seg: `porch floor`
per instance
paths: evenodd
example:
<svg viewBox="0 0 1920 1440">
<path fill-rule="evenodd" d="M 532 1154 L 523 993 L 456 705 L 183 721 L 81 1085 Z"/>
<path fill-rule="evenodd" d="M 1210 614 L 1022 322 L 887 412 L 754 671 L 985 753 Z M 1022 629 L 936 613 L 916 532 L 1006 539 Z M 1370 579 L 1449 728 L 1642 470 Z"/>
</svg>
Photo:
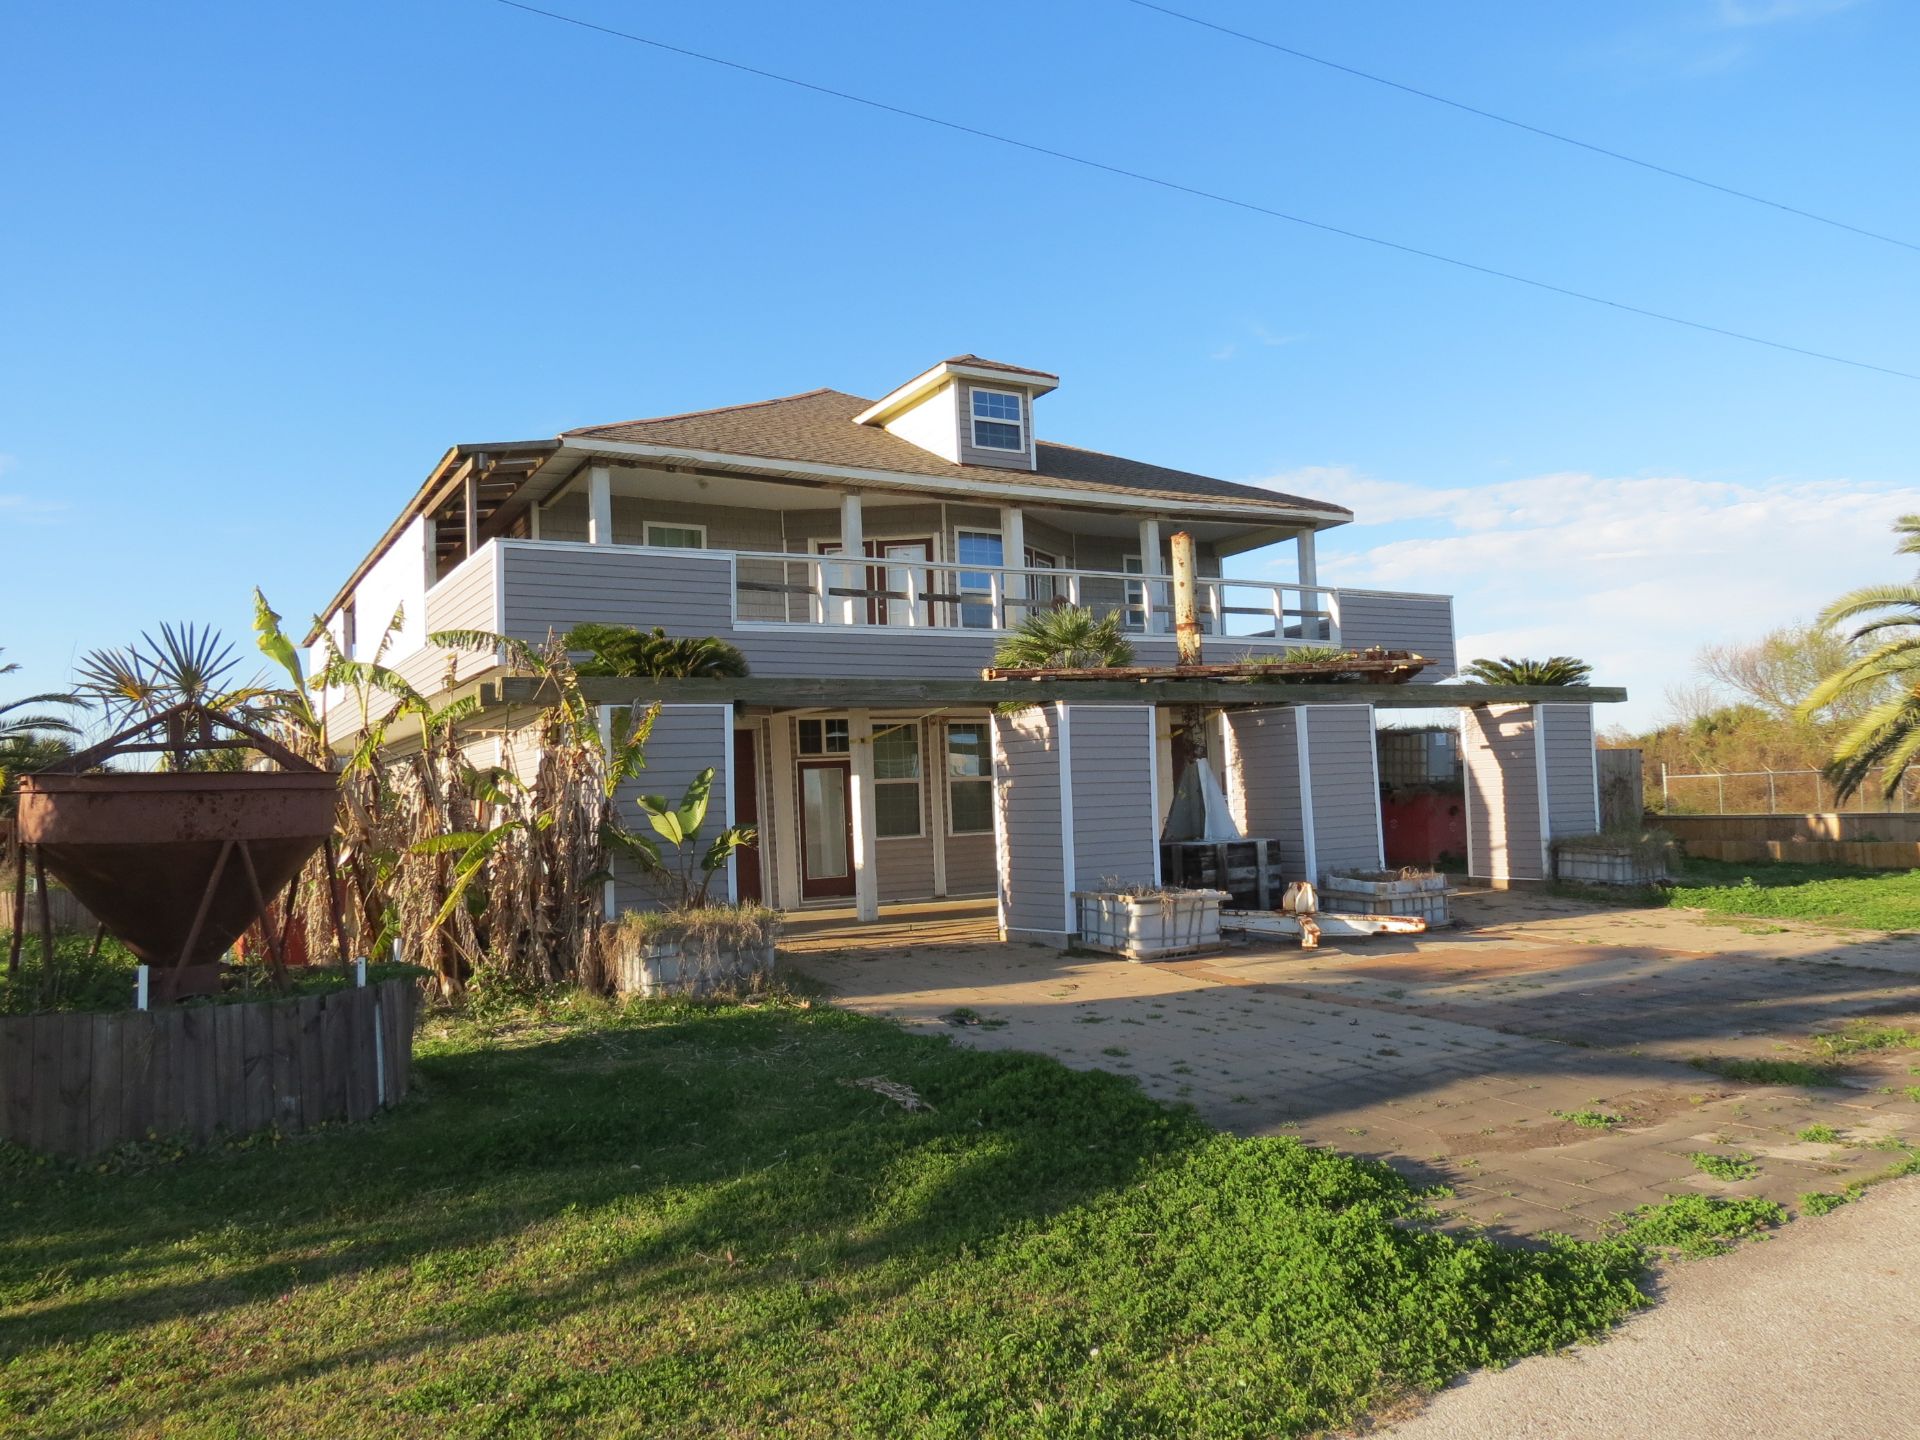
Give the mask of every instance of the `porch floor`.
<svg viewBox="0 0 1920 1440">
<path fill-rule="evenodd" d="M 861 960 L 885 958 L 905 946 L 938 945 L 948 947 L 999 943 L 997 901 L 992 897 L 883 903 L 878 922 L 862 923 L 853 907 L 807 908 L 784 912 L 780 949 L 796 953 L 835 952 Z"/>
</svg>

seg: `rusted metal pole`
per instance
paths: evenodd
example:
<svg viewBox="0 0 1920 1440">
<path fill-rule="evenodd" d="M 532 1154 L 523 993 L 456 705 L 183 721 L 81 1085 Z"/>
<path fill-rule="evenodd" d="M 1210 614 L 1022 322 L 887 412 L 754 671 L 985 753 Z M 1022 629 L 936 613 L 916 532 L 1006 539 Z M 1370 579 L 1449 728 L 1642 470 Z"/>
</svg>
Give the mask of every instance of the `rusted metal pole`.
<svg viewBox="0 0 1920 1440">
<path fill-rule="evenodd" d="M 1170 539 L 1171 564 L 1178 664 L 1193 665 L 1201 663 L 1201 634 L 1197 615 L 1196 570 L 1194 546 L 1191 536 L 1183 530 L 1175 532 Z"/>
</svg>

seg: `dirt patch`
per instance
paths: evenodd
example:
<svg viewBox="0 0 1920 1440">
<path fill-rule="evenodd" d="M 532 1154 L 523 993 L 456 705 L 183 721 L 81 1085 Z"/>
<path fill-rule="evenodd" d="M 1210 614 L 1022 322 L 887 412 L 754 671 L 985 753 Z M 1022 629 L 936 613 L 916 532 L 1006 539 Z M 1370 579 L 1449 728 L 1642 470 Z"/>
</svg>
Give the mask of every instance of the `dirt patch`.
<svg viewBox="0 0 1920 1440">
<path fill-rule="evenodd" d="M 1475 1132 L 1444 1134 L 1446 1142 L 1472 1154 L 1508 1154 L 1566 1146 L 1594 1139 L 1609 1132 L 1650 1128 L 1677 1114 L 1694 1110 L 1732 1095 L 1731 1091 L 1704 1086 L 1694 1089 L 1651 1087 L 1624 1092 L 1595 1101 L 1590 1109 L 1599 1114 L 1619 1116 L 1618 1123 L 1611 1125 L 1584 1125 L 1564 1117 L 1545 1113 L 1538 1121 L 1526 1120 Z"/>
</svg>

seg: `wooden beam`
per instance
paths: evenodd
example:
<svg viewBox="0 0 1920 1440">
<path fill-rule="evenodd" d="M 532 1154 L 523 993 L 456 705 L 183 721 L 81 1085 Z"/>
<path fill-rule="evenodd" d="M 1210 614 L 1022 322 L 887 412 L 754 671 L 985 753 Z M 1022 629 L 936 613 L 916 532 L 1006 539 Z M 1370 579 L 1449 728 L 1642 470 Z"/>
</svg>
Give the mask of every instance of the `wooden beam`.
<svg viewBox="0 0 1920 1440">
<path fill-rule="evenodd" d="M 1264 708 L 1305 704 L 1370 704 L 1378 708 L 1448 708 L 1500 704 L 1569 703 L 1619 704 L 1628 698 L 1624 688 L 1448 684 L 1262 684 L 1200 680 L 1033 681 L 921 680 L 878 677 L 749 677 L 734 679 L 657 680 L 590 677 L 578 682 L 588 703 L 622 705 L 632 703 L 700 704 L 731 703 L 777 709 L 914 705 L 950 706 L 1053 701 Z M 538 705 L 544 698 L 539 679 L 507 676 L 487 682 L 480 688 L 487 704 Z"/>
</svg>

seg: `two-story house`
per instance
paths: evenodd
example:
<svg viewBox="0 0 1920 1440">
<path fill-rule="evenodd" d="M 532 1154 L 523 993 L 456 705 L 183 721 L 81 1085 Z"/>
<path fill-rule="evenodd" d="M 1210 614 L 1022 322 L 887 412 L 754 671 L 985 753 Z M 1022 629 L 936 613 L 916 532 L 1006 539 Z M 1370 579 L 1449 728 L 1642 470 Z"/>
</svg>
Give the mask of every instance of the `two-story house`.
<svg viewBox="0 0 1920 1440">
<path fill-rule="evenodd" d="M 1450 598 L 1322 587 L 1315 570 L 1316 535 L 1354 518 L 1343 506 L 1047 441 L 1039 417 L 1057 376 L 964 354 L 936 364 L 874 401 L 830 389 L 698 412 L 584 427 L 545 439 L 454 446 L 321 614 L 340 648 L 364 657 L 397 605 L 406 617 L 386 660 L 424 690 L 485 677 L 492 661 L 438 650 L 426 637 L 453 628 L 492 630 L 535 643 L 586 620 L 724 637 L 745 653 L 755 679 L 842 677 L 869 683 L 863 704 L 778 703 L 778 698 L 669 706 L 653 735 L 644 790 L 669 793 L 704 765 L 717 769 L 716 812 L 758 824 L 763 840 L 729 875 L 733 894 L 785 907 L 856 902 L 863 916 L 892 901 L 997 894 L 1008 931 L 1058 934 L 1059 895 L 1104 873 L 1151 874 L 1175 762 L 1169 708 L 1053 705 L 1022 721 L 974 704 L 888 703 L 887 681 L 978 679 L 1003 634 L 1037 609 L 1065 602 L 1120 615 L 1144 664 L 1174 660 L 1168 536 L 1183 529 L 1197 542 L 1201 615 L 1210 659 L 1239 659 L 1310 645 L 1412 649 L 1429 660 L 1422 681 L 1443 680 L 1457 668 Z M 1373 709 L 1362 691 L 1297 721 L 1288 710 L 1226 719 L 1218 737 L 1238 815 L 1251 832 L 1293 834 L 1301 873 L 1381 861 Z M 1279 557 L 1256 578 L 1225 574 L 1225 561 L 1258 549 Z M 1278 748 L 1290 775 L 1279 785 L 1248 757 Z M 1018 784 L 1034 744 L 1052 781 Z M 621 885 L 609 905 L 640 902 L 645 888 Z M 1023 801 L 1035 795 L 1048 816 L 1038 831 Z M 1035 874 L 1047 877 L 1040 899 L 1019 893 Z M 1061 733 L 1078 716 L 1078 749 Z"/>
</svg>

